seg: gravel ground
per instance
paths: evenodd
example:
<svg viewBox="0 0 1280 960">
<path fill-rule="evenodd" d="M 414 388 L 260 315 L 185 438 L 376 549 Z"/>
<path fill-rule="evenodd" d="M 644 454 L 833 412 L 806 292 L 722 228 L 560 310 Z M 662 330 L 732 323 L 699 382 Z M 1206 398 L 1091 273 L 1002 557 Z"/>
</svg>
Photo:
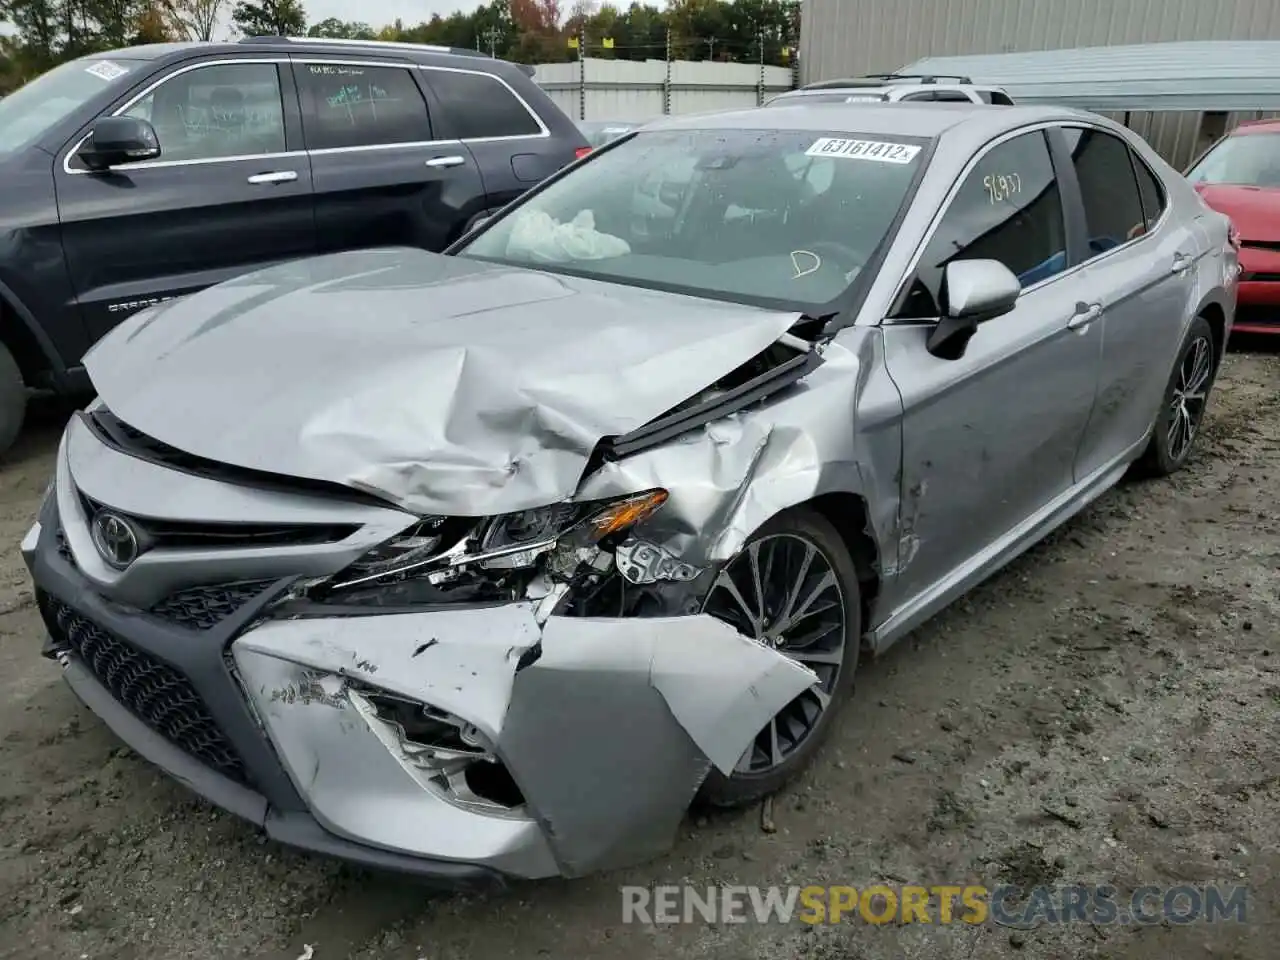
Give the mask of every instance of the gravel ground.
<svg viewBox="0 0 1280 960">
<path fill-rule="evenodd" d="M 859 691 L 812 771 L 773 803 L 774 832 L 764 832 L 758 809 L 689 822 L 674 852 L 656 863 L 588 880 L 524 885 L 498 897 L 471 899 L 433 897 L 412 883 L 290 853 L 189 795 L 121 746 L 60 682 L 56 666 L 38 657 L 41 629 L 17 547 L 48 477 L 60 422 L 52 413 L 35 427 L 0 472 L 0 956 L 1 958 L 239 958 L 315 959 L 552 957 L 868 960 L 875 958 L 1275 958 L 1280 898 L 1280 631 L 1280 356 L 1264 350 L 1229 356 L 1195 462 L 1172 480 L 1124 484 L 1056 535 L 860 673 Z M 1076 925 L 1013 930 L 990 923 L 979 925 L 622 925 L 619 886 L 620 884 L 1110 883 L 1124 891 L 1146 884 L 1245 884 L 1251 890 L 1246 924 L 1128 927 Z"/>
</svg>

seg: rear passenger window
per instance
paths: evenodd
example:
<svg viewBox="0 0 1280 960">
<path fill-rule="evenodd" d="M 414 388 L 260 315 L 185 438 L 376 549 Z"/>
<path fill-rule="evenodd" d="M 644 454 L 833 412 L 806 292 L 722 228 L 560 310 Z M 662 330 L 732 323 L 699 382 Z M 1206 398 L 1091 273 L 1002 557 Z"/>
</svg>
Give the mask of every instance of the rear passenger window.
<svg viewBox="0 0 1280 960">
<path fill-rule="evenodd" d="M 454 139 L 480 139 L 541 134 L 539 123 L 505 84 L 486 74 L 431 69 L 424 72 L 428 83 L 435 92 L 448 116 Z"/>
<path fill-rule="evenodd" d="M 1081 190 L 1088 232 L 1089 256 L 1096 256 L 1143 234 L 1146 228 L 1146 220 L 1128 145 L 1112 134 L 1093 129 L 1067 128 L 1062 131 L 1067 139 Z"/>
<path fill-rule="evenodd" d="M 1027 287 L 1064 271 L 1067 261 L 1063 210 L 1047 143 L 1042 132 L 1023 134 L 983 153 L 953 198 L 923 254 L 903 304 L 894 316 L 908 318 L 939 317 L 945 308 L 939 295 L 944 268 L 955 259 L 995 259 L 1005 264 Z"/>
<path fill-rule="evenodd" d="M 1147 230 L 1151 229 L 1163 214 L 1166 201 L 1166 196 L 1159 180 L 1142 159 L 1135 154 L 1132 154 L 1133 165 L 1137 177 Z"/>
<path fill-rule="evenodd" d="M 430 141 L 432 137 L 426 103 L 410 72 L 400 68 L 321 63 L 301 64 L 300 78 L 303 96 L 306 141 L 309 149 L 326 149 Z"/>
</svg>

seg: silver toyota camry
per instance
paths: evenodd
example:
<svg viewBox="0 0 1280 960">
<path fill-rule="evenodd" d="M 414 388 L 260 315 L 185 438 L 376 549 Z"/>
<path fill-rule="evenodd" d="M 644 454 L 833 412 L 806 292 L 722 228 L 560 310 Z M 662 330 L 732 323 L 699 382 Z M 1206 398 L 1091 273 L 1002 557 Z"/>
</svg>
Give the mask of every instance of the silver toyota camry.
<svg viewBox="0 0 1280 960">
<path fill-rule="evenodd" d="M 77 695 L 131 747 L 194 790 L 287 844 L 462 885 L 592 872 L 652 856 L 669 846 L 690 804 L 743 805 L 777 789 L 809 762 L 853 689 L 860 653 L 878 654 L 1114 485 L 1131 467 L 1166 475 L 1188 462 L 1233 320 L 1238 259 L 1230 226 L 1137 136 L 1099 116 L 1051 108 L 840 103 L 671 119 L 623 136 L 538 187 L 441 255 L 396 248 L 327 256 L 267 269 L 132 316 L 85 357 L 98 398 L 67 425 L 49 495 L 23 544 L 54 658 Z"/>
</svg>

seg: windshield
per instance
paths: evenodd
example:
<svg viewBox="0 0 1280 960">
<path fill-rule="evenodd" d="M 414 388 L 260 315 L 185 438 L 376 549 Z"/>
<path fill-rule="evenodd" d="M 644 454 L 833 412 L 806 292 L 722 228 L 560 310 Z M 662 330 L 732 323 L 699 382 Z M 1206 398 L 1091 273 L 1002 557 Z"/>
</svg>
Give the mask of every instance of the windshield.
<svg viewBox="0 0 1280 960">
<path fill-rule="evenodd" d="M 888 235 L 922 161 L 924 140 L 793 131 L 713 131 L 643 131 L 603 152 L 536 193 L 455 252 L 463 255 L 629 284 L 675 290 L 741 302 L 769 302 L 803 310 L 830 303 L 852 284 Z"/>
<path fill-rule="evenodd" d="M 1187 175 L 1187 179 L 1193 183 L 1243 185 L 1263 187 L 1280 187 L 1280 133 L 1251 133 L 1227 137 L 1204 156 Z"/>
<path fill-rule="evenodd" d="M 13 152 L 32 142 L 70 113 L 84 104 L 110 84 L 138 67 L 138 61 L 111 59 L 74 60 L 61 65 L 38 77 L 0 100 L 0 154 Z"/>
</svg>

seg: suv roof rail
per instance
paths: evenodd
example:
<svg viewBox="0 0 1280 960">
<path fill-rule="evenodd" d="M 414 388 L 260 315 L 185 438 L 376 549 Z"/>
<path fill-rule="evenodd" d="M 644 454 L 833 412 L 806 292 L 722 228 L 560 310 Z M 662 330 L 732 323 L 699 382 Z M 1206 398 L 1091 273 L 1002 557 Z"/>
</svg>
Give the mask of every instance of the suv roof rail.
<svg viewBox="0 0 1280 960">
<path fill-rule="evenodd" d="M 850 78 L 821 81 L 808 84 L 799 89 L 810 90 L 840 89 L 862 87 L 884 87 L 883 81 L 870 79 L 865 78 Z"/>
<path fill-rule="evenodd" d="M 243 44 L 286 43 L 299 43 L 321 45 L 387 48 L 444 53 L 456 55 L 480 57 L 490 59 L 489 55 L 477 50 L 436 45 L 396 41 L 368 40 L 341 38 L 317 38 L 298 36 L 257 35 L 242 38 L 239 42 Z"/>
<path fill-rule="evenodd" d="M 968 76 L 960 75 L 920 74 L 887 73 L 885 74 L 870 74 L 867 78 L 883 81 L 896 81 L 901 80 L 912 81 L 927 84 L 934 84 L 942 80 L 950 80 L 963 84 L 970 85 L 974 82 Z"/>
</svg>

